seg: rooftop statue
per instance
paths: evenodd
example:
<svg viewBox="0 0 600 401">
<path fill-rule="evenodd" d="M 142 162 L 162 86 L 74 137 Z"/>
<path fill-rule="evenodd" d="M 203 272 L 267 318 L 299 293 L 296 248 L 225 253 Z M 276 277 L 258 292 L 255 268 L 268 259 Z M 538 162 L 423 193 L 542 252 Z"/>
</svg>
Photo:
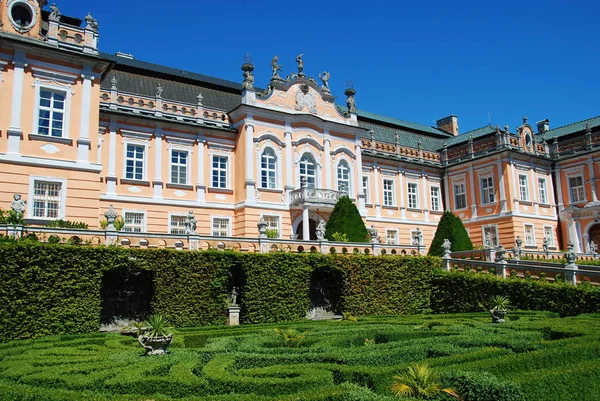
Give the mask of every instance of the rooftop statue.
<svg viewBox="0 0 600 401">
<path fill-rule="evenodd" d="M 156 98 L 161 98 L 162 96 L 163 90 L 164 90 L 160 83 L 158 83 L 156 89 Z"/>
<path fill-rule="evenodd" d="M 330 78 L 330 73 L 326 71 L 325 71 L 321 74 L 319 74 L 319 78 L 322 80 L 323 84 L 321 88 L 322 92 L 329 94 L 331 93 L 328 83 L 328 81 Z"/>
<path fill-rule="evenodd" d="M 50 21 L 52 21 L 59 22 L 60 20 L 61 14 L 57 6 L 56 7 L 56 3 L 53 3 L 51 7 L 50 5 L 50 9 L 52 10 L 48 17 Z"/>
<path fill-rule="evenodd" d="M 282 66 L 278 64 L 278 57 L 279 56 L 275 55 L 272 60 L 271 63 L 272 71 L 272 75 L 271 80 L 275 80 L 279 81 L 282 80 L 278 73 L 280 71 L 282 71 L 281 67 Z"/>
<path fill-rule="evenodd" d="M 99 25 L 96 19 L 92 17 L 91 13 L 89 11 L 87 15 L 85 18 L 85 20 L 87 24 L 86 28 L 90 27 L 89 28 L 97 31 L 99 27 Z"/>
<path fill-rule="evenodd" d="M 298 63 L 298 75 L 299 77 L 303 77 L 306 75 L 303 73 L 304 63 L 302 58 L 303 56 L 303 54 L 299 54 L 296 58 L 296 62 Z"/>
</svg>

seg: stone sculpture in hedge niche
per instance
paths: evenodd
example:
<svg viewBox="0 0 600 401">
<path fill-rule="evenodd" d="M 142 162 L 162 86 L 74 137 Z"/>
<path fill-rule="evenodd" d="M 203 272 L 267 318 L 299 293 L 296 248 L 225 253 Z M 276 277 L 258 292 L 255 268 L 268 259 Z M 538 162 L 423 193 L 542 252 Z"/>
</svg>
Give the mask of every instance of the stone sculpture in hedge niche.
<svg viewBox="0 0 600 401">
<path fill-rule="evenodd" d="M 167 334 L 166 328 L 168 323 L 164 317 L 160 315 L 151 315 L 146 321 L 147 328 L 144 333 L 138 336 L 138 343 L 146 350 L 145 355 L 149 356 L 158 355 L 163 355 L 167 353 L 167 348 L 172 340 L 172 334 Z"/>
</svg>

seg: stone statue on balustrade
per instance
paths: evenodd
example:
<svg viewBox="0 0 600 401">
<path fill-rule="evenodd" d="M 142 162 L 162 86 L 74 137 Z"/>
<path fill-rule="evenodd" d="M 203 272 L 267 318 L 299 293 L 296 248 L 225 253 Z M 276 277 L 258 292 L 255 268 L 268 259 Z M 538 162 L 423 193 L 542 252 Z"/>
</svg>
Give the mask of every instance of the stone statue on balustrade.
<svg viewBox="0 0 600 401">
<path fill-rule="evenodd" d="M 451 258 L 450 254 L 451 250 L 451 241 L 448 240 L 450 239 L 445 238 L 442 245 L 443 254 L 443 258 L 447 259 Z"/>
<path fill-rule="evenodd" d="M 378 232 L 376 228 L 372 225 L 368 228 L 367 227 L 367 231 L 372 243 L 379 243 Z"/>
<path fill-rule="evenodd" d="M 422 245 L 423 241 L 423 234 L 420 228 L 418 227 L 417 227 L 414 233 L 413 241 L 413 245 L 415 245 L 419 247 Z"/>
<path fill-rule="evenodd" d="M 592 239 L 589 244 L 590 252 L 594 254 L 598 253 L 597 252 L 597 245 Z"/>
<path fill-rule="evenodd" d="M 505 260 L 506 249 L 501 245 L 500 245 L 496 248 L 495 257 L 495 261 L 498 262 L 504 262 Z"/>
<path fill-rule="evenodd" d="M 197 223 L 194 215 L 192 210 L 191 209 L 186 217 L 186 220 L 184 224 L 185 228 L 185 231 L 186 235 L 195 234 L 197 226 Z"/>
<path fill-rule="evenodd" d="M 519 237 L 518 235 L 515 241 L 515 246 L 513 247 L 513 251 L 514 259 L 519 260 L 522 256 L 523 252 L 522 247 L 522 239 L 520 239 L 520 235 Z"/>
<path fill-rule="evenodd" d="M 326 225 L 325 221 L 321 219 L 318 225 L 317 224 L 316 233 L 317 238 L 319 241 L 323 241 L 325 239 Z"/>
<path fill-rule="evenodd" d="M 26 201 L 22 200 L 21 194 L 17 193 L 16 192 L 13 196 L 13 200 L 11 204 L 11 209 L 15 212 L 20 216 L 24 215 Z"/>
<path fill-rule="evenodd" d="M 549 251 L 549 242 L 547 237 L 545 235 L 543 239 L 543 245 L 542 243 L 543 248 L 543 252 L 545 252 L 547 254 Z"/>
<path fill-rule="evenodd" d="M 574 244 L 571 242 L 568 243 L 567 251 L 564 255 L 565 258 L 567 263 L 567 266 L 571 266 L 574 265 L 577 258 L 577 254 L 574 250 Z"/>
</svg>

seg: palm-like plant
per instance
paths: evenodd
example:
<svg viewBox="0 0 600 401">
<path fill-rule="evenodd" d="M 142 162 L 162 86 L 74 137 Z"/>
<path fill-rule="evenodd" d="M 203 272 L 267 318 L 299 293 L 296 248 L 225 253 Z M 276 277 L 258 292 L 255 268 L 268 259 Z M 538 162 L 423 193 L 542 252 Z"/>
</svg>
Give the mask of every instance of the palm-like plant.
<svg viewBox="0 0 600 401">
<path fill-rule="evenodd" d="M 503 311 L 508 311 L 511 306 L 509 298 L 505 296 L 501 295 L 496 295 L 491 298 L 492 308 L 492 310 Z"/>
<path fill-rule="evenodd" d="M 146 322 L 148 329 L 145 335 L 150 338 L 161 337 L 166 337 L 167 335 L 166 328 L 168 324 L 168 320 L 161 315 L 154 315 L 149 316 Z"/>
<path fill-rule="evenodd" d="M 301 332 L 292 328 L 287 329 L 283 329 L 275 328 L 275 332 L 281 337 L 284 346 L 291 348 L 295 348 L 300 346 L 310 332 L 310 331 Z"/>
<path fill-rule="evenodd" d="M 433 397 L 443 392 L 457 399 L 461 399 L 453 389 L 447 388 L 442 388 L 441 384 L 438 380 L 438 376 L 434 370 L 425 363 L 410 365 L 407 370 L 398 375 L 394 376 L 394 380 L 391 389 L 396 396 L 411 397 L 424 399 Z"/>
</svg>

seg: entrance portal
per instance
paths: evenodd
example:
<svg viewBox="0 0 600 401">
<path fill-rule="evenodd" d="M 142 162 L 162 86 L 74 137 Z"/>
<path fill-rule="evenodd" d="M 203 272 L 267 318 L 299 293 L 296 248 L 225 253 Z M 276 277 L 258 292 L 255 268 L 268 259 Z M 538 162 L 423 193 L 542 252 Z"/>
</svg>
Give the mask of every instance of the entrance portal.
<svg viewBox="0 0 600 401">
<path fill-rule="evenodd" d="M 311 218 L 310 220 L 309 218 L 309 238 L 305 239 L 303 235 L 303 222 L 301 219 L 294 229 L 294 231 L 297 235 L 297 238 L 303 240 L 317 240 L 316 231 L 317 225 L 318 225 L 317 221 Z"/>
<path fill-rule="evenodd" d="M 589 230 L 589 235 L 588 239 L 591 243 L 592 240 L 599 248 L 597 249 L 600 249 L 600 224 L 594 224 Z"/>
</svg>

